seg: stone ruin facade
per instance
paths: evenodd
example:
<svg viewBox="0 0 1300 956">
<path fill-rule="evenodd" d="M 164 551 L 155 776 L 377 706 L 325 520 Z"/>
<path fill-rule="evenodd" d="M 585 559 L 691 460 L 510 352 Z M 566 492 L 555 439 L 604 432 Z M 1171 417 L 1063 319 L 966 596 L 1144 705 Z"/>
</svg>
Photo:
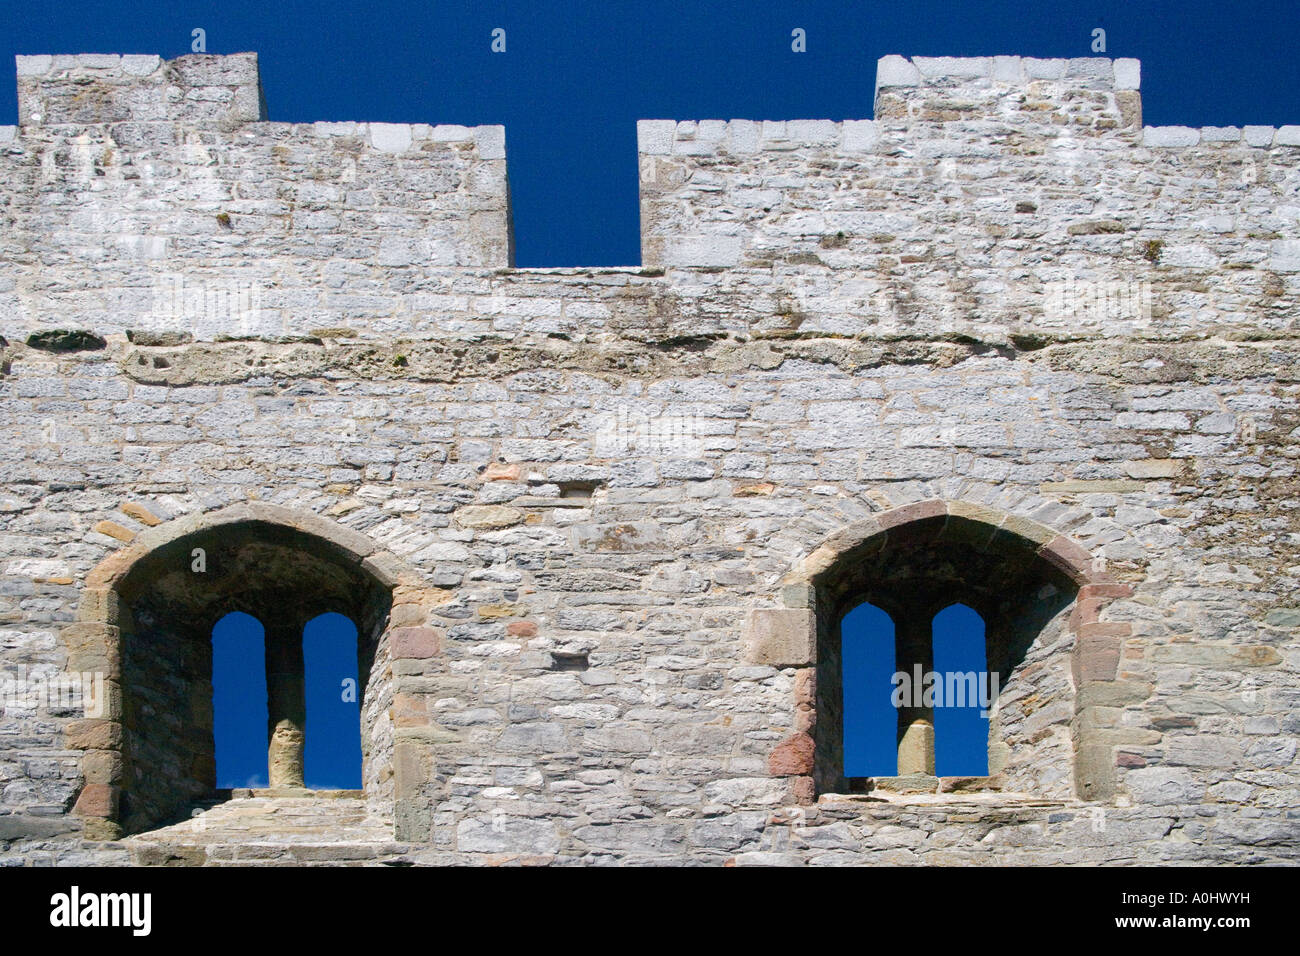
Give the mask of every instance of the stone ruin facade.
<svg viewBox="0 0 1300 956">
<path fill-rule="evenodd" d="M 882 58 L 872 121 L 644 121 L 638 124 L 642 267 L 515 269 L 503 127 L 268 122 L 254 54 L 228 56 L 19 56 L 19 127 L 0 128 L 1 667 L 8 683 L 0 729 L 0 862 L 49 863 L 1275 863 L 1297 859 L 1300 581 L 1300 127 L 1144 128 L 1136 60 Z M 863 599 L 887 609 L 919 661 L 934 610 L 962 600 L 988 622 L 989 667 L 1001 676 L 985 778 L 933 777 L 924 735 L 900 778 L 844 778 L 839 618 Z M 355 622 L 362 682 L 363 792 L 303 791 L 301 625 L 326 610 Z M 267 629 L 271 789 L 214 793 L 210 629 L 232 609 L 256 615 Z M 99 678 L 79 705 L 31 693 L 73 675 Z"/>
</svg>

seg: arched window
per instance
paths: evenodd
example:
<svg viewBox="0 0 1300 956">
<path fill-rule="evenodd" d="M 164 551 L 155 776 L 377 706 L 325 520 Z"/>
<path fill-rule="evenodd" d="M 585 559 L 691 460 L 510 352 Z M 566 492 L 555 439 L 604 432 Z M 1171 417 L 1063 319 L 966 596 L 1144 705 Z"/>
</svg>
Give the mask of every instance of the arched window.
<svg viewBox="0 0 1300 956">
<path fill-rule="evenodd" d="M 983 521 L 950 514 L 942 502 L 908 509 L 919 517 L 886 525 L 843 547 L 831 561 L 822 553 L 809 580 L 816 665 L 811 747 L 812 793 L 841 793 L 893 786 L 905 792 L 945 790 L 945 777 L 986 778 L 951 786 L 1001 789 L 1047 797 L 1071 796 L 1073 691 L 1069 610 L 1080 587 L 1060 565 L 1039 553 L 1039 543 Z M 883 671 L 892 633 L 894 687 L 875 676 Z M 895 762 L 891 763 L 882 741 L 895 734 Z"/>
<path fill-rule="evenodd" d="M 234 518 L 178 519 L 174 537 L 158 529 L 143 541 L 156 540 L 105 560 L 104 585 L 87 608 L 102 612 L 103 656 L 120 668 L 120 712 L 114 716 L 120 783 L 87 785 L 80 802 L 98 840 L 142 832 L 177 818 L 220 791 L 253 787 L 293 790 L 307 785 L 305 762 L 312 761 L 311 786 L 322 789 L 363 789 L 380 797 L 391 793 L 393 741 L 387 704 L 392 694 L 391 642 L 387 640 L 393 583 L 385 567 L 366 564 L 365 541 L 318 519 L 260 505 L 232 507 Z M 316 732 L 308 734 L 309 705 Z M 305 753 L 311 736 L 314 756 Z"/>
<path fill-rule="evenodd" d="M 897 713 L 891 701 L 892 677 L 895 672 L 895 624 L 887 613 L 870 603 L 862 603 L 845 615 L 841 623 L 843 681 L 844 775 L 849 778 L 891 776 L 897 774 Z"/>
<path fill-rule="evenodd" d="M 307 622 L 303 637 L 303 647 L 307 725 L 304 757 L 306 786 L 312 789 L 362 789 L 362 765 L 360 707 L 358 691 L 358 660 L 357 629 L 350 619 L 338 613 L 326 613 Z"/>
<path fill-rule="evenodd" d="M 934 671 L 941 690 L 934 709 L 935 771 L 938 776 L 988 776 L 989 712 L 994 689 L 988 675 L 984 619 L 970 607 L 958 602 L 939 612 L 933 619 L 932 630 Z"/>
<path fill-rule="evenodd" d="M 213 728 L 217 789 L 266 787 L 268 783 L 266 735 L 267 731 L 267 698 L 263 628 L 256 618 L 241 612 L 232 612 L 220 619 L 212 630 L 212 676 Z"/>
</svg>

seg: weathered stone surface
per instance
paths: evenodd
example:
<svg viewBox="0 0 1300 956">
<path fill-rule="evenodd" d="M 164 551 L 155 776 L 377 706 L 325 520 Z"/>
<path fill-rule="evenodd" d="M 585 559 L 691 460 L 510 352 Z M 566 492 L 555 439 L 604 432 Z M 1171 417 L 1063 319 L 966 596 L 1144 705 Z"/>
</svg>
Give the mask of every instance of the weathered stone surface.
<svg viewBox="0 0 1300 956">
<path fill-rule="evenodd" d="M 524 515 L 519 509 L 505 506 L 484 505 L 486 506 L 467 506 L 458 510 L 456 514 L 456 522 L 465 528 L 499 529 L 518 524 L 523 521 Z"/>
<path fill-rule="evenodd" d="M 499 817 L 488 820 L 470 819 L 462 821 L 457 828 L 457 848 L 463 853 L 509 853 L 554 854 L 560 850 L 562 843 L 557 827 L 549 821 L 522 819 L 511 817 Z"/>
<path fill-rule="evenodd" d="M 745 660 L 755 664 L 763 664 L 779 667 L 802 667 L 815 661 L 816 616 L 810 610 L 794 609 L 758 609 L 751 612 L 744 640 Z"/>
<path fill-rule="evenodd" d="M 512 269 L 504 129 L 427 124 L 264 123 L 256 57 L 20 56 L 18 128 L 0 128 L 0 316 L 1 466 L 0 669 L 7 680 L 102 675 L 105 713 L 6 698 L 0 863 L 206 864 L 1202 864 L 1294 863 L 1296 798 L 1297 456 L 1300 272 L 1294 127 L 1143 128 L 1136 60 L 889 57 L 879 63 L 874 120 L 646 121 L 638 125 L 643 268 Z M 208 622 L 235 607 L 300 634 L 301 616 L 340 610 L 357 624 L 364 795 L 241 792 L 213 803 Z M 903 765 L 927 773 L 838 786 L 839 616 L 867 596 L 893 608 L 909 656 L 925 658 L 934 613 L 978 591 L 996 657 L 1017 636 L 990 721 L 989 779 L 936 778 L 926 747 L 906 738 Z"/>
<path fill-rule="evenodd" d="M 1187 769 L 1150 767 L 1145 769 L 1129 770 L 1124 777 L 1124 782 L 1131 795 L 1142 804 L 1156 805 L 1196 804 L 1204 795 L 1205 787 L 1195 779 Z"/>
</svg>

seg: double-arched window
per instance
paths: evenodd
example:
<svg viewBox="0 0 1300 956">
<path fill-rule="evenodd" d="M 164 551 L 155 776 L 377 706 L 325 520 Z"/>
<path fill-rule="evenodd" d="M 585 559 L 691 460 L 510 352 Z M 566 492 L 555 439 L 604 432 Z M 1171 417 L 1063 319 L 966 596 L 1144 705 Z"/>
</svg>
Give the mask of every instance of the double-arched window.
<svg viewBox="0 0 1300 956">
<path fill-rule="evenodd" d="M 294 755 L 294 763 L 303 775 L 287 782 L 313 789 L 362 789 L 362 764 L 356 627 L 349 618 L 332 611 L 308 620 L 300 635 L 301 650 L 289 655 L 301 668 L 277 677 L 300 687 L 301 726 L 296 728 L 304 737 L 301 753 Z M 269 787 L 268 738 L 274 738 L 279 721 L 269 721 L 268 682 L 275 680 L 279 657 L 266 654 L 265 629 L 257 618 L 242 612 L 229 612 L 217 622 L 212 631 L 213 730 L 217 789 L 260 788 Z"/>
<path fill-rule="evenodd" d="M 997 676 L 988 672 L 984 621 L 980 614 L 965 604 L 953 603 L 932 617 L 928 644 L 914 639 L 915 628 L 898 629 L 889 613 L 866 601 L 847 613 L 841 622 L 844 774 L 847 779 L 890 777 L 913 774 L 974 777 L 989 775 L 989 716 L 997 691 Z"/>
<path fill-rule="evenodd" d="M 806 591 L 816 632 L 816 663 L 812 728 L 812 792 L 831 794 L 897 787 L 902 790 L 999 789 L 1047 799 L 1073 794 L 1075 696 L 1072 657 L 1075 638 L 1069 622 L 1079 586 L 1058 560 L 1049 560 L 1038 540 L 948 512 L 946 503 L 936 504 L 911 520 L 875 521 L 860 538 L 845 534 L 816 558 Z M 905 777 L 894 785 L 881 779 Z"/>
</svg>

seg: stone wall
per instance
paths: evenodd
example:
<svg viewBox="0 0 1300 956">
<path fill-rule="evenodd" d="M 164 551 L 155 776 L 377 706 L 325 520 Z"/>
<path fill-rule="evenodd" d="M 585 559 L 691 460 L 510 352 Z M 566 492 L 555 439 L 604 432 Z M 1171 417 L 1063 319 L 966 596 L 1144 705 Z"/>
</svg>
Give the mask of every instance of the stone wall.
<svg viewBox="0 0 1300 956">
<path fill-rule="evenodd" d="M 378 641 L 365 704 L 368 796 L 392 804 L 398 835 L 423 862 L 1277 862 L 1295 859 L 1298 522 L 1295 503 L 1300 215 L 1300 130 L 1143 130 L 1134 61 L 883 59 L 873 121 L 641 123 L 639 130 L 645 268 L 512 270 L 501 128 L 273 123 L 251 113 L 249 58 L 187 57 L 175 62 L 22 57 L 22 128 L 0 132 L 0 478 L 0 665 L 54 672 L 115 654 L 106 629 L 90 648 L 73 628 L 110 597 L 105 570 L 196 522 L 217 530 L 230 512 L 297 529 L 363 572 L 372 592 L 356 623 Z M 999 717 L 1010 752 L 1001 791 L 841 795 L 812 785 L 817 707 L 816 649 L 835 622 L 816 601 L 818 576 L 874 533 L 902 542 L 923 519 L 949 534 L 1024 548 L 1074 581 L 1078 596 L 1033 639 Z M 121 850 L 84 821 L 107 818 L 113 783 L 88 755 L 114 752 L 112 722 L 88 728 L 67 713 L 7 706 L 0 722 L 0 842 L 4 860 L 114 860 Z"/>
</svg>

